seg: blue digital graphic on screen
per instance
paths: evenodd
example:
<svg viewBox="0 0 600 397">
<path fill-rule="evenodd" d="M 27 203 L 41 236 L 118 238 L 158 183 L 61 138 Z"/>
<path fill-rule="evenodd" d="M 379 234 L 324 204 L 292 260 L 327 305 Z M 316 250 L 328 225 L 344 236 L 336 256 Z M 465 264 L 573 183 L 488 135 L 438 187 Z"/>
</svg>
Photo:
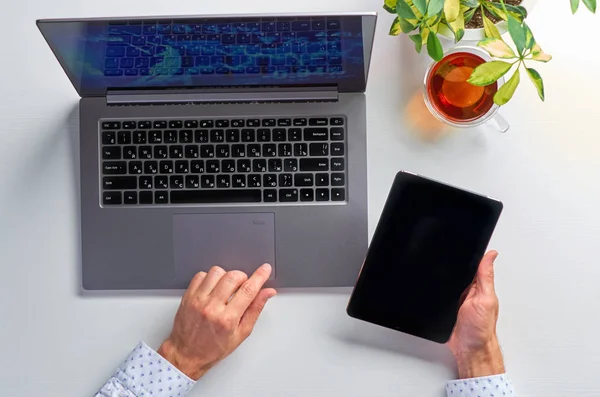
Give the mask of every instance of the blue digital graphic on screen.
<svg viewBox="0 0 600 397">
<path fill-rule="evenodd" d="M 335 17 L 259 18 L 168 20 L 164 19 L 148 20 L 48 22 L 39 26 L 81 96 L 106 95 L 107 89 L 132 88 L 297 85 L 338 85 L 341 91 L 361 90 L 365 83 L 364 40 L 360 16 Z"/>
</svg>

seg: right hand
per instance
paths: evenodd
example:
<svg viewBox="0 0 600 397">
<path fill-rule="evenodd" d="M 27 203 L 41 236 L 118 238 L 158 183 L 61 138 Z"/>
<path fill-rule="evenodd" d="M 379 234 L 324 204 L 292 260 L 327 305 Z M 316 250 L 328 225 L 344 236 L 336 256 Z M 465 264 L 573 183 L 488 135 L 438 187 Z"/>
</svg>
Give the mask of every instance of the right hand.
<svg viewBox="0 0 600 397">
<path fill-rule="evenodd" d="M 207 372 L 210 368 L 233 352 L 250 334 L 267 300 L 276 295 L 276 291 L 271 288 L 261 289 L 273 271 L 270 265 L 264 264 L 248 279 L 247 275 L 240 271 L 225 272 L 221 267 L 213 267 L 208 273 L 200 272 L 195 275 L 183 297 L 175 319 L 172 332 L 157 352 L 192 379 L 197 380 Z"/>
<path fill-rule="evenodd" d="M 457 321 L 448 345 L 456 359 L 460 378 L 469 378 L 501 374 L 505 372 L 503 359 L 496 333 L 496 327 L 499 311 L 499 304 L 494 285 L 494 262 L 498 255 L 497 251 L 490 251 L 485 255 L 480 264 L 475 279 L 471 285 L 465 292 L 465 299 L 459 310 Z"/>
</svg>

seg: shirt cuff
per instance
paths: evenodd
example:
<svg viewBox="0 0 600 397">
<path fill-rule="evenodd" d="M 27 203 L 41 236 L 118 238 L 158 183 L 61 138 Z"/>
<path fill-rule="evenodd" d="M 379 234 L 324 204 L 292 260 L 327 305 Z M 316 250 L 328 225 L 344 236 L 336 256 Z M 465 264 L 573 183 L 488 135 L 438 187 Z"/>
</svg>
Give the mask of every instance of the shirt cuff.
<svg viewBox="0 0 600 397">
<path fill-rule="evenodd" d="M 174 366 L 143 342 L 139 344 L 119 367 L 113 376 L 138 397 L 182 397 L 186 396 L 196 383 L 180 371 Z"/>
<path fill-rule="evenodd" d="M 512 384 L 509 377 L 505 374 L 491 376 L 449 381 L 446 384 L 447 397 L 507 397 L 516 396 L 513 389 Z"/>
</svg>

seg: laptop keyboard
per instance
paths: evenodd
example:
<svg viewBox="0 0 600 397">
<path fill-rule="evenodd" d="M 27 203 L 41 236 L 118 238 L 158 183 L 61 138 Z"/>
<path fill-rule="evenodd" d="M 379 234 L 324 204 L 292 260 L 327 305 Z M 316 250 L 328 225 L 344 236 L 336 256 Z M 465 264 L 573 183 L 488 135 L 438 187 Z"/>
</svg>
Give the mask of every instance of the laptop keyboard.
<svg viewBox="0 0 600 397">
<path fill-rule="evenodd" d="M 253 203 L 315 203 L 346 202 L 347 163 L 345 117 L 320 117 L 294 118 L 261 118 L 100 120 L 101 203 L 106 206 Z"/>
<path fill-rule="evenodd" d="M 343 73 L 341 39 L 341 21 L 336 18 L 314 17 L 294 18 L 269 18 L 217 22 L 209 20 L 192 21 L 162 20 L 112 22 L 108 29 L 108 41 L 105 54 L 104 75 L 112 77 L 174 75 L 209 75 L 246 74 L 250 75 L 267 74 Z"/>
</svg>

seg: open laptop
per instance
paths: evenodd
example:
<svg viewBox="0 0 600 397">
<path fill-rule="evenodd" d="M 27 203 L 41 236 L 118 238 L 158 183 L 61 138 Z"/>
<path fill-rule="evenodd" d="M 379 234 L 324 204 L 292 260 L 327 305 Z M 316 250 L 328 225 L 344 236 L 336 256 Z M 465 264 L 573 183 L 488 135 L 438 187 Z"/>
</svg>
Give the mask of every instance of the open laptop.
<svg viewBox="0 0 600 397">
<path fill-rule="evenodd" d="M 151 17 L 45 20 L 36 23 L 80 96 L 80 131 L 82 282 L 84 289 L 185 289 L 194 273 L 218 265 L 251 273 L 262 263 L 269 262 L 275 267 L 270 285 L 278 287 L 353 286 L 367 248 L 367 199 L 365 91 L 377 14 L 347 13 L 342 14 Z"/>
</svg>

